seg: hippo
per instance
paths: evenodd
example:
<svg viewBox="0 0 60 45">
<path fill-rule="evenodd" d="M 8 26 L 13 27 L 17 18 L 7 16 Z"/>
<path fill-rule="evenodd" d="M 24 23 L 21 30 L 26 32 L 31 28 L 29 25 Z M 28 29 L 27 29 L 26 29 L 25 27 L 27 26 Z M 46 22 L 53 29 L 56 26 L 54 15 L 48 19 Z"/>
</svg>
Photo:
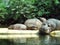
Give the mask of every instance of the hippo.
<svg viewBox="0 0 60 45">
<path fill-rule="evenodd" d="M 43 22 L 43 23 L 40 29 L 39 30 L 40 33 L 43 34 L 48 34 L 53 31 L 58 30 L 60 30 L 60 20 L 52 18 L 51 18 L 47 20 Z"/>
<path fill-rule="evenodd" d="M 35 18 L 29 19 L 26 20 L 24 24 L 27 26 L 27 30 L 39 30 L 42 24 L 42 21 L 46 21 L 46 19 L 42 17 L 40 17 L 40 19 Z"/>
<path fill-rule="evenodd" d="M 14 25 L 10 25 L 8 28 L 8 29 L 19 30 L 26 30 L 28 28 L 23 24 L 12 24 Z"/>
<path fill-rule="evenodd" d="M 46 21 L 47 19 L 43 17 L 40 17 L 39 19 L 42 23 Z"/>
<path fill-rule="evenodd" d="M 27 19 L 24 24 L 27 26 L 27 30 L 36 30 L 40 29 L 40 28 L 42 24 L 42 23 L 39 19 L 35 18 L 31 19 Z"/>
</svg>

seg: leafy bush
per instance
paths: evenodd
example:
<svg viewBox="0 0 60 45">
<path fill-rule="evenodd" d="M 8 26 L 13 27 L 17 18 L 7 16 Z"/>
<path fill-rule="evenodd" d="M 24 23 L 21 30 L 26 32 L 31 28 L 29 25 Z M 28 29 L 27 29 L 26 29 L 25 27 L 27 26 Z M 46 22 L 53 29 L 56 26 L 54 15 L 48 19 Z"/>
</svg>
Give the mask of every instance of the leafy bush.
<svg viewBox="0 0 60 45">
<path fill-rule="evenodd" d="M 28 18 L 37 18 L 44 15 L 48 15 L 49 16 L 50 14 L 59 14 L 60 12 L 59 9 L 60 9 L 60 5 L 59 4 L 60 4 L 60 1 L 59 0 L 2 0 L 0 1 L 0 21 L 1 23 L 6 23 L 7 24 L 8 23 L 9 24 L 11 22 L 12 24 L 13 22 L 24 22 L 26 19 L 28 19 Z M 12 19 L 13 19 L 13 20 Z M 12 20 L 12 21 L 11 21 Z"/>
<path fill-rule="evenodd" d="M 0 2 L 0 21 L 1 23 L 5 21 L 5 16 L 7 13 L 7 11 L 5 7 L 7 6 L 3 3 L 5 2 L 2 2 L 2 0 Z"/>
</svg>

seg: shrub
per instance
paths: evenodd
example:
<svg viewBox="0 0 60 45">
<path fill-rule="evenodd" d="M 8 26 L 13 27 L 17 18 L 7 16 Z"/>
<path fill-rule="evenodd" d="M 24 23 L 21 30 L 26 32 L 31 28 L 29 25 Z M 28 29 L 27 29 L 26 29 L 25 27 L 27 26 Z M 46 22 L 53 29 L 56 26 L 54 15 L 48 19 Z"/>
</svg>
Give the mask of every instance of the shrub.
<svg viewBox="0 0 60 45">
<path fill-rule="evenodd" d="M 59 0 L 1 0 L 0 3 L 0 22 L 2 23 L 9 24 L 11 22 L 12 23 L 17 22 L 15 23 L 19 22 L 23 23 L 26 19 L 31 18 L 39 18 L 40 16 L 47 15 L 45 16 L 49 15 L 48 16 L 51 14 L 59 14 L 60 13 L 59 8 L 60 10 L 60 4 L 59 6 L 60 2 Z"/>
</svg>

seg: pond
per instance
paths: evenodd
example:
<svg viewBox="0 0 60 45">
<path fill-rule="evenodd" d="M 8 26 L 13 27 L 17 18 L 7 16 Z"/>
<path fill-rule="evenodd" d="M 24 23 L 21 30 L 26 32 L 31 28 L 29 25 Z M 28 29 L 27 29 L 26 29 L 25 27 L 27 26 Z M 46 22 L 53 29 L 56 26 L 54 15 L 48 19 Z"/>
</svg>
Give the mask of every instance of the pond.
<svg viewBox="0 0 60 45">
<path fill-rule="evenodd" d="M 30 38 L 20 38 L 13 40 L 1 39 L 0 40 L 0 45 L 60 45 L 60 38 L 58 37 L 52 37 L 48 35 L 44 35 L 46 36 L 42 36 Z"/>
</svg>

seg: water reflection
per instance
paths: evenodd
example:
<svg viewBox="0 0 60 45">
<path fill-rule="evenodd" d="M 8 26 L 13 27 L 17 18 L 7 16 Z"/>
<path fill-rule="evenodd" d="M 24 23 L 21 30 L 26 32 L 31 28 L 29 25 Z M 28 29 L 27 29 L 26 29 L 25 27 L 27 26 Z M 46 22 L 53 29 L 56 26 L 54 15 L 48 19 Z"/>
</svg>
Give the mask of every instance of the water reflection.
<svg viewBox="0 0 60 45">
<path fill-rule="evenodd" d="M 55 45 L 60 44 L 60 42 L 59 38 L 52 37 L 48 35 L 44 36 L 39 36 L 41 37 L 40 40 L 40 44 L 43 45 Z"/>
<path fill-rule="evenodd" d="M 1 38 L 0 42 L 0 45 L 60 45 L 60 38 L 56 37 L 52 37 L 48 35 L 44 36 L 41 36 L 33 38 L 21 38 L 10 40 L 2 40 Z"/>
<path fill-rule="evenodd" d="M 9 40 L 4 39 L 0 39 L 0 45 L 14 45 L 14 43 Z"/>
</svg>

